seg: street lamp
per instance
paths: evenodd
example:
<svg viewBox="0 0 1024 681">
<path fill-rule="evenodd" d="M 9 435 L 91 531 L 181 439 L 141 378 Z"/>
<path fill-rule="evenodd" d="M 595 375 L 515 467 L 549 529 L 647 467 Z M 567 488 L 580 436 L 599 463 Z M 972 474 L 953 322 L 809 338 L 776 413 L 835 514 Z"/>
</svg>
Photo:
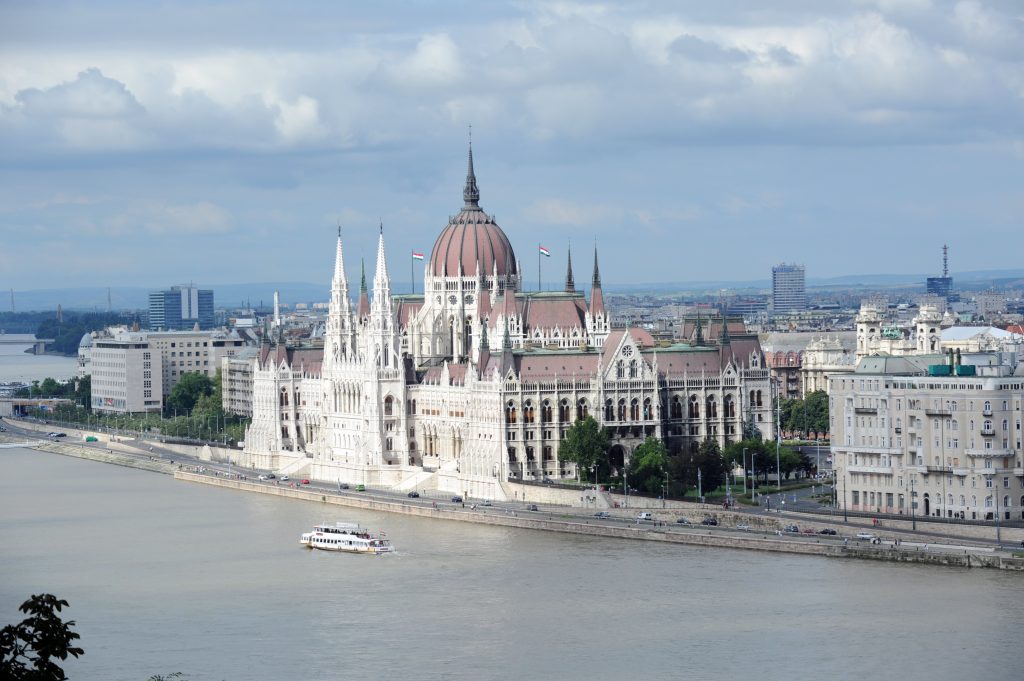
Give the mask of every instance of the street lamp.
<svg viewBox="0 0 1024 681">
<path fill-rule="evenodd" d="M 744 481 L 743 486 L 744 490 L 744 494 L 746 494 L 747 488 L 747 470 L 748 472 L 746 461 L 747 448 L 743 448 L 742 452 L 743 452 Z"/>
</svg>

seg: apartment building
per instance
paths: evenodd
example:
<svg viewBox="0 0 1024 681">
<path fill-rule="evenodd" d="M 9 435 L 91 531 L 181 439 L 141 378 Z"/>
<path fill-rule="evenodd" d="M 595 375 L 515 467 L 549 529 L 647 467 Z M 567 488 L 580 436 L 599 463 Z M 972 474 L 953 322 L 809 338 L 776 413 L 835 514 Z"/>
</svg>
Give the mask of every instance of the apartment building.
<svg viewBox="0 0 1024 681">
<path fill-rule="evenodd" d="M 976 520 L 1024 520 L 1024 455 L 1022 451 L 1022 403 L 1024 399 L 1024 356 L 1011 352 L 944 354 L 901 356 L 875 356 L 861 359 L 854 373 L 830 377 L 830 412 L 834 463 L 840 505 L 855 511 Z"/>
</svg>

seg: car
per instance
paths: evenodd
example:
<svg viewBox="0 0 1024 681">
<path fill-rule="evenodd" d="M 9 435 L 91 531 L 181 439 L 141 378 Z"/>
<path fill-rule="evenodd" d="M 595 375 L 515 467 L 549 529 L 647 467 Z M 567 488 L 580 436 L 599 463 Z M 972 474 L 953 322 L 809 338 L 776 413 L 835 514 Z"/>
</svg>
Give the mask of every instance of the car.
<svg viewBox="0 0 1024 681">
<path fill-rule="evenodd" d="M 262 474 L 258 476 L 258 480 L 262 481 L 266 481 L 268 480 L 268 476 Z"/>
<path fill-rule="evenodd" d="M 548 485 L 554 484 L 554 481 L 550 478 L 545 476 L 542 481 L 543 484 Z"/>
<path fill-rule="evenodd" d="M 283 482 L 289 481 L 290 479 L 288 475 L 282 475 L 279 479 Z"/>
<path fill-rule="evenodd" d="M 535 504 L 528 504 L 526 508 L 527 511 L 537 511 L 539 510 L 537 505 Z"/>
<path fill-rule="evenodd" d="M 736 529 L 745 531 L 750 529 L 750 525 L 741 523 L 736 525 Z"/>
<path fill-rule="evenodd" d="M 463 503 L 464 501 L 463 497 L 459 495 L 456 495 L 451 497 L 451 503 Z"/>
<path fill-rule="evenodd" d="M 799 529 L 797 525 L 789 524 L 791 525 L 786 525 L 783 529 L 784 532 L 791 533 L 799 533 Z"/>
<path fill-rule="evenodd" d="M 855 537 L 860 540 L 865 540 L 872 541 L 876 538 L 875 535 L 869 532 L 858 532 Z"/>
<path fill-rule="evenodd" d="M 711 526 L 715 526 L 719 525 L 718 519 L 711 517 L 706 517 L 701 522 L 702 525 Z"/>
<path fill-rule="evenodd" d="M 610 515 L 611 514 L 606 511 L 600 511 L 596 513 L 595 512 L 594 517 L 600 519 L 607 519 L 611 517 Z"/>
<path fill-rule="evenodd" d="M 482 506 L 488 507 L 492 506 L 492 502 L 490 499 L 486 499 L 482 501 Z"/>
<path fill-rule="evenodd" d="M 300 484 L 304 485 L 308 485 L 310 484 L 310 480 L 308 479 L 302 479 L 300 482 Z"/>
<path fill-rule="evenodd" d="M 342 490 L 346 490 L 350 489 L 350 487 L 348 483 L 340 483 L 339 485 L 339 489 Z"/>
<path fill-rule="evenodd" d="M 50 431 L 52 432 L 47 433 L 48 437 L 54 437 L 58 434 L 55 432 Z"/>
<path fill-rule="evenodd" d="M 267 479 L 269 480 L 273 480 L 276 479 L 276 475 L 272 473 L 271 473 L 267 475 Z"/>
<path fill-rule="evenodd" d="M 808 535 L 812 535 L 816 533 L 813 530 L 809 528 L 805 528 L 802 532 L 802 534 Z"/>
<path fill-rule="evenodd" d="M 55 432 L 49 435 L 53 439 L 65 438 L 66 437 L 66 433 L 60 432 Z"/>
<path fill-rule="evenodd" d="M 358 484 L 355 489 L 355 491 L 359 492 L 363 492 L 367 490 L 364 484 Z"/>
<path fill-rule="evenodd" d="M 0 425 L 0 432 L 6 432 L 7 429 L 2 425 Z"/>
<path fill-rule="evenodd" d="M 636 519 L 638 522 L 643 521 L 652 521 L 653 517 L 652 513 L 648 512 L 641 512 L 637 514 Z"/>
<path fill-rule="evenodd" d="M 419 498 L 420 494 L 416 491 L 412 491 L 408 492 L 407 497 L 412 498 Z"/>
<path fill-rule="evenodd" d="M 819 531 L 819 534 L 826 535 L 834 536 L 837 535 L 837 531 L 835 529 L 829 528 L 824 528 Z"/>
<path fill-rule="evenodd" d="M 677 517 L 676 523 L 681 525 L 690 526 L 692 525 L 691 521 L 686 518 L 682 517 L 678 518 Z"/>
</svg>

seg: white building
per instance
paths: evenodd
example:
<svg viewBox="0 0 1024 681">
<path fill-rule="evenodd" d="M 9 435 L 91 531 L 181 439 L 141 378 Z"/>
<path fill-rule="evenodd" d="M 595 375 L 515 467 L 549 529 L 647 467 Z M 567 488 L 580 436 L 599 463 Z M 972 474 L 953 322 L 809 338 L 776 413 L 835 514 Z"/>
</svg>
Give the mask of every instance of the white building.
<svg viewBox="0 0 1024 681">
<path fill-rule="evenodd" d="M 719 324 L 715 340 L 706 342 L 701 322 L 679 341 L 656 343 L 648 332 L 639 329 L 611 330 L 595 251 L 589 300 L 575 285 L 570 254 L 563 291 L 523 292 L 521 267 L 503 230 L 481 209 L 471 151 L 462 208 L 441 232 L 424 267 L 424 295 L 391 295 L 383 231 L 380 235 L 371 295 L 363 275 L 356 304 L 351 301 L 339 234 L 323 350 L 262 346 L 253 374 L 253 418 L 244 443 L 259 467 L 326 480 L 377 485 L 400 489 L 427 488 L 496 499 L 512 498 L 507 482 L 573 476 L 577 471 L 557 459 L 558 444 L 574 421 L 592 415 L 611 432 L 610 464 L 618 471 L 646 436 L 662 437 L 671 451 L 687 451 L 709 436 L 724 444 L 742 439 L 745 426 L 772 438 L 770 380 L 757 338 L 743 333 L 742 324 Z"/>
<path fill-rule="evenodd" d="M 1024 519 L 1024 471 L 1021 423 L 1024 398 L 1024 364 L 1012 353 L 961 354 L 958 366 L 955 353 L 951 362 L 950 355 L 880 356 L 861 359 L 854 374 L 832 376 L 830 394 L 832 445 L 840 504 L 853 511 L 912 515 L 911 500 L 917 500 L 914 515 L 975 520 L 993 519 L 998 511 L 1000 519 Z"/>
</svg>

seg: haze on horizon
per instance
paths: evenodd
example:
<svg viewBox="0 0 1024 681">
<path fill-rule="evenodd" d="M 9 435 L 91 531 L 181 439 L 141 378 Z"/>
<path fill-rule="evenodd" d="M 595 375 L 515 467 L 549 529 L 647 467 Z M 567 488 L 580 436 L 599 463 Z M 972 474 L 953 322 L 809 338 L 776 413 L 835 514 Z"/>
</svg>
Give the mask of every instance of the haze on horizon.
<svg viewBox="0 0 1024 681">
<path fill-rule="evenodd" d="M 182 2 L 151 6 L 119 0 L 94 2 L 0 5 L 0 289 L 287 281 L 330 282 L 336 225 L 341 225 L 353 286 L 362 255 L 372 264 L 379 221 L 383 222 L 392 277 L 408 281 L 411 251 L 429 252 L 437 235 L 460 206 L 470 123 L 482 205 L 508 234 L 531 286 L 539 242 L 552 250 L 543 279 L 564 267 L 566 245 L 572 243 L 577 280 L 588 279 L 592 245 L 598 242 L 605 284 L 765 279 L 778 261 L 806 263 L 808 279 L 861 273 L 940 272 L 942 243 L 949 243 L 953 271 L 1018 268 L 1024 239 L 1024 7 L 1011 0 L 776 0 L 768 10 L 759 2 L 364 3 Z"/>
</svg>

